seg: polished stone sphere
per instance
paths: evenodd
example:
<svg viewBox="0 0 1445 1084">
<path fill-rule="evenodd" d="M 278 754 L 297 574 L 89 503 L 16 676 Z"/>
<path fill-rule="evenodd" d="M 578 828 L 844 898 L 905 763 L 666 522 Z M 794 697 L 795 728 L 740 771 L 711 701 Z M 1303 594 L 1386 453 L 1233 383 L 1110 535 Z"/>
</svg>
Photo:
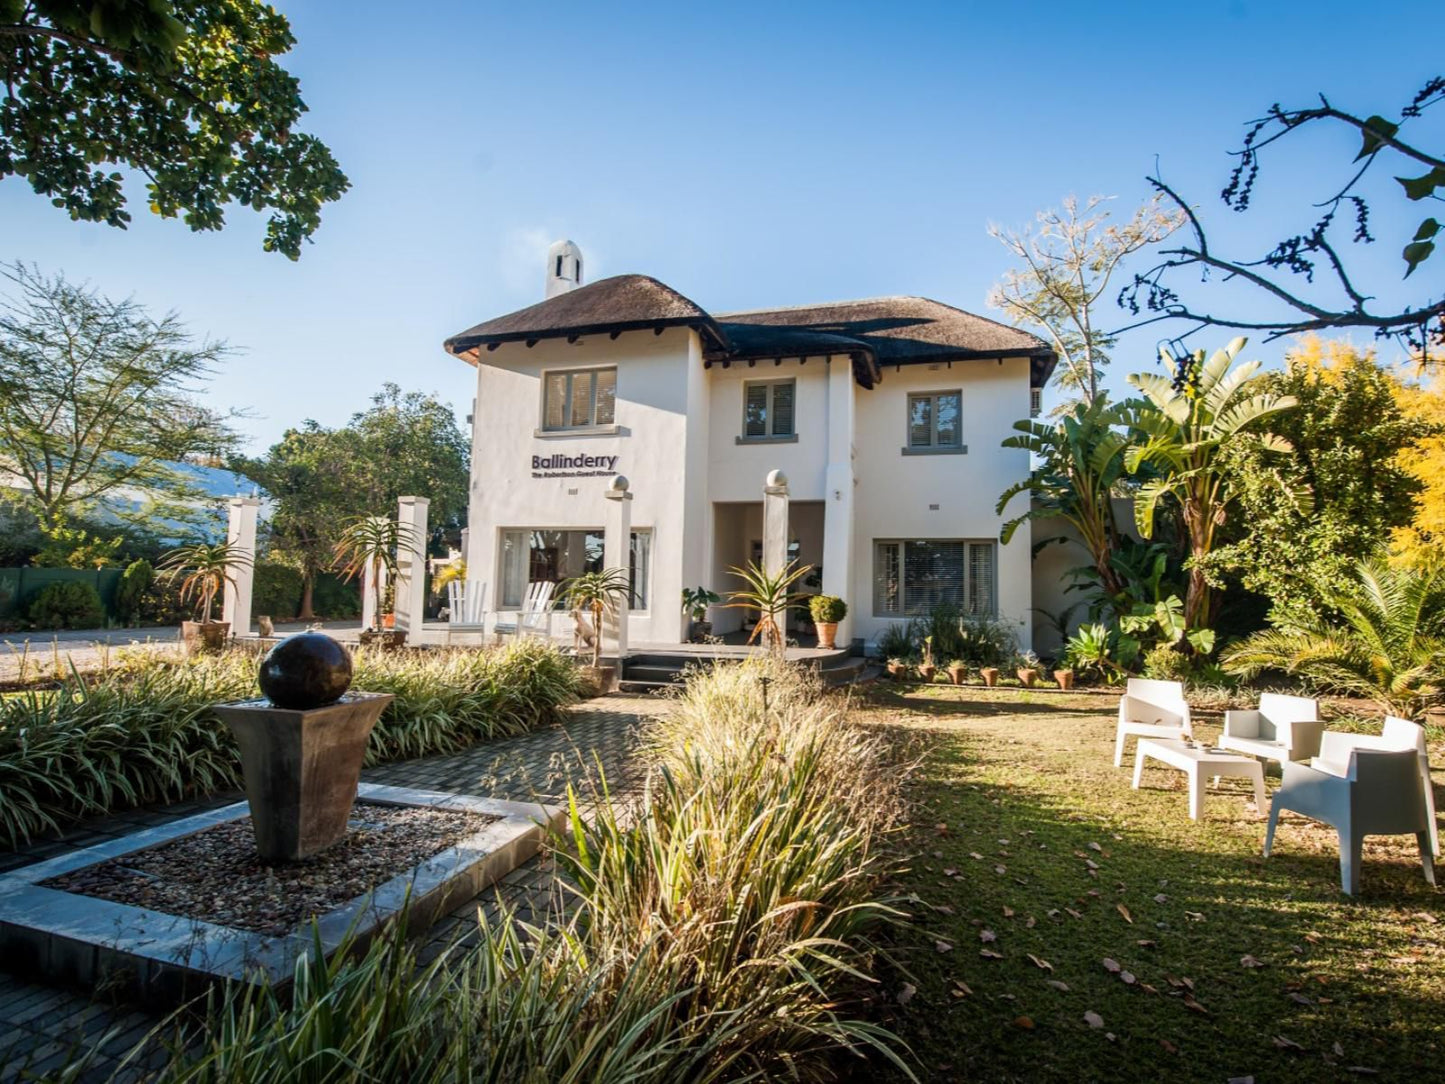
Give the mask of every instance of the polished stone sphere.
<svg viewBox="0 0 1445 1084">
<path fill-rule="evenodd" d="M 320 632 L 309 631 L 292 635 L 280 641 L 262 659 L 259 670 L 260 690 L 275 707 L 305 711 L 335 702 L 348 690 L 352 679 L 352 660 L 346 648 L 335 639 Z"/>
</svg>

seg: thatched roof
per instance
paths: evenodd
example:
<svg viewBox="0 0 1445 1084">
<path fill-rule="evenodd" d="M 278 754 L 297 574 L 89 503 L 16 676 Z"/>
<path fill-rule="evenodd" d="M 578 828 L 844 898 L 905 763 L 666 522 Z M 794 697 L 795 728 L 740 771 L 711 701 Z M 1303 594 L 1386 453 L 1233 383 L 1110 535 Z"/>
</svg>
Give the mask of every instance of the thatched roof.
<svg viewBox="0 0 1445 1084">
<path fill-rule="evenodd" d="M 445 341 L 446 350 L 458 355 L 507 342 L 597 334 L 688 325 L 702 334 L 707 362 L 769 357 L 851 356 L 859 383 L 871 388 L 885 366 L 1023 355 L 1031 359 L 1031 385 L 1042 387 L 1057 361 L 1054 351 L 1037 336 L 923 297 L 895 297 L 713 315 L 664 284 L 642 274 L 606 278 L 472 328 Z"/>
</svg>

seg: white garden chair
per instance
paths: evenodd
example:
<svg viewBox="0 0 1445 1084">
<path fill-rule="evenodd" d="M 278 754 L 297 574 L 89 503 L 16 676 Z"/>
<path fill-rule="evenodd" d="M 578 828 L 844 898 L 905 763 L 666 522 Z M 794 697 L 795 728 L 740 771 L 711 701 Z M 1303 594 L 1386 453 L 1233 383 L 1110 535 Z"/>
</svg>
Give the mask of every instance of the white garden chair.
<svg viewBox="0 0 1445 1084">
<path fill-rule="evenodd" d="M 1325 725 L 1319 719 L 1317 702 L 1311 698 L 1272 693 L 1263 693 L 1256 710 L 1226 710 L 1223 734 L 1218 742 L 1219 748 L 1278 761 L 1305 761 L 1318 754 Z"/>
<path fill-rule="evenodd" d="M 486 608 L 486 583 L 479 581 L 454 581 L 447 584 L 449 605 L 447 632 L 448 644 L 453 633 L 481 633 L 485 632 Z"/>
<path fill-rule="evenodd" d="M 1190 712 L 1181 682 L 1130 678 L 1125 693 L 1120 699 L 1114 762 L 1115 768 L 1122 765 L 1127 736 L 1180 739 L 1193 737 Z"/>
<path fill-rule="evenodd" d="M 1322 762 L 1330 768 L 1342 768 L 1342 773 L 1290 761 L 1282 762 L 1283 780 L 1273 797 L 1263 852 L 1265 857 L 1270 856 L 1280 813 L 1287 809 L 1335 827 L 1339 837 L 1341 881 L 1342 891 L 1353 896 L 1358 890 L 1364 836 L 1372 834 L 1415 834 L 1427 883 L 1435 885 L 1431 842 L 1417 756 L 1413 749 L 1390 750 L 1347 743 L 1331 743 L 1329 739 L 1355 736 L 1326 732 L 1321 751 L 1343 759 Z"/>
<path fill-rule="evenodd" d="M 1416 754 L 1430 838 L 1431 854 L 1440 856 L 1439 837 L 1434 797 L 1424 731 L 1420 725 L 1398 717 L 1386 716 L 1380 736 L 1335 732 L 1328 732 L 1323 735 L 1319 752 L 1311 761 L 1312 768 L 1338 776 L 1346 775 L 1350 752 L 1363 749 L 1403 752 L 1408 751 Z"/>
<path fill-rule="evenodd" d="M 512 622 L 497 622 L 493 628 L 498 636 L 507 635 L 529 636 L 534 635 L 547 636 L 549 630 L 555 584 L 550 581 L 539 581 L 529 584 L 521 611 L 516 611 L 516 620 Z"/>
</svg>

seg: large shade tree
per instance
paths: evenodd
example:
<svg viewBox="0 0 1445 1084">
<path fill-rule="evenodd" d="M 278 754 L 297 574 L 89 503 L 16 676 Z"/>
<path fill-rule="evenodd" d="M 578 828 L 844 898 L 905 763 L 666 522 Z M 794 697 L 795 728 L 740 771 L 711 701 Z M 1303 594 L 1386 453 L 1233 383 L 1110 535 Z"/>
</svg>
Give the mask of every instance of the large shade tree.
<svg viewBox="0 0 1445 1084">
<path fill-rule="evenodd" d="M 251 0 L 0 0 L 0 179 L 18 175 L 72 218 L 124 227 L 130 220 L 121 165 L 146 178 L 146 203 L 158 216 L 181 217 L 194 230 L 221 229 L 226 204 L 238 203 L 268 215 L 264 248 L 295 258 L 319 225 L 322 205 L 340 197 L 350 185 L 326 145 L 295 128 L 305 108 L 297 80 L 273 60 L 295 44 L 287 20 L 271 6 Z"/>
<path fill-rule="evenodd" d="M 90 289 L 18 264 L 4 271 L 14 290 L 0 304 L 0 467 L 46 529 L 55 530 L 71 515 L 111 503 L 131 503 L 141 496 L 156 503 L 158 514 L 175 517 L 206 497 L 184 465 L 188 461 L 214 461 L 231 450 L 236 439 L 226 416 L 202 405 L 195 397 L 227 351 L 223 343 L 194 338 L 174 313 L 156 319 L 133 300 L 113 301 Z"/>
</svg>

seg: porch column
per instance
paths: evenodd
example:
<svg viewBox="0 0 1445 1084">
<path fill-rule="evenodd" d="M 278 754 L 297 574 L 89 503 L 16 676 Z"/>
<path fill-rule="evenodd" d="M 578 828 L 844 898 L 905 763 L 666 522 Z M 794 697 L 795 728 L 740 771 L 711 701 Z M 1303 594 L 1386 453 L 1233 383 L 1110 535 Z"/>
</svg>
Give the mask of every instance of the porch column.
<svg viewBox="0 0 1445 1084">
<path fill-rule="evenodd" d="M 368 561 L 363 571 L 362 592 L 362 629 L 378 628 L 381 615 L 376 612 L 375 596 L 378 590 L 384 597 L 388 579 L 388 573 L 385 567 L 373 571 L 372 563 Z M 371 517 L 372 521 L 384 523 L 387 517 Z"/>
<path fill-rule="evenodd" d="M 762 553 L 764 570 L 770 576 L 779 574 L 787 565 L 788 537 L 789 489 L 786 475 L 780 470 L 775 469 L 767 475 L 764 488 Z M 785 610 L 780 619 L 780 632 L 786 635 L 789 614 Z"/>
<path fill-rule="evenodd" d="M 229 515 L 226 542 L 247 559 L 244 564 L 231 570 L 234 582 L 225 582 L 223 590 L 222 620 L 230 623 L 230 635 L 235 636 L 248 636 L 250 632 L 256 554 L 257 522 L 260 499 L 239 497 L 229 500 Z"/>
<path fill-rule="evenodd" d="M 415 642 L 423 627 L 425 599 L 426 551 L 428 535 L 428 520 L 429 498 L 414 496 L 401 496 L 398 505 L 398 522 L 401 526 L 401 539 L 397 555 L 397 576 L 394 599 L 395 625 L 397 630 L 412 633 L 411 640 Z"/>
<path fill-rule="evenodd" d="M 605 495 L 608 500 L 604 530 L 603 567 L 607 570 L 619 569 L 628 574 L 631 564 L 631 503 L 633 496 L 629 491 L 629 482 L 623 475 L 616 475 L 610 480 Z M 630 609 L 630 596 L 625 594 L 614 603 L 615 634 L 616 648 L 619 670 L 628 649 L 628 629 Z M 604 630 L 598 629 L 597 633 L 600 637 Z"/>
<path fill-rule="evenodd" d="M 851 640 L 854 611 L 861 612 L 864 599 L 852 597 L 858 579 L 854 574 L 854 518 L 855 486 L 853 460 L 853 436 L 855 428 L 855 381 L 850 358 L 835 358 L 830 363 L 828 373 L 827 465 L 825 471 L 825 498 L 822 585 L 823 593 L 843 599 L 850 612 L 838 626 L 836 643 L 846 647 Z"/>
</svg>

